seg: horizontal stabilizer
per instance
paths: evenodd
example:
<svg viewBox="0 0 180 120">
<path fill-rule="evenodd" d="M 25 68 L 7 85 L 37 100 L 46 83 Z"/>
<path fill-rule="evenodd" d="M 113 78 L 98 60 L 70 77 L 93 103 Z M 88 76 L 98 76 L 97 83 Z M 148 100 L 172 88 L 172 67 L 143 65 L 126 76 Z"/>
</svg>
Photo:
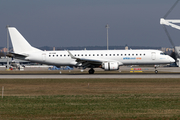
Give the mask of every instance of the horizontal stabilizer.
<svg viewBox="0 0 180 120">
<path fill-rule="evenodd" d="M 26 54 L 21 54 L 13 53 L 9 53 L 5 56 L 17 58 L 21 58 L 21 59 L 29 56 Z"/>
</svg>

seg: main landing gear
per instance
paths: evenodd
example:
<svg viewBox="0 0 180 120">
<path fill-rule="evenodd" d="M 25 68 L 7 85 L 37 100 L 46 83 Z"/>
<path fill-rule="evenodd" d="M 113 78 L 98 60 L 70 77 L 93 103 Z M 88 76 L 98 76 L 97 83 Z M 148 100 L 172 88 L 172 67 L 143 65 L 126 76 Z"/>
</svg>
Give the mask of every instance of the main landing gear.
<svg viewBox="0 0 180 120">
<path fill-rule="evenodd" d="M 88 71 L 90 75 L 91 74 L 95 74 L 93 73 L 95 72 L 93 68 L 92 68 Z"/>
</svg>

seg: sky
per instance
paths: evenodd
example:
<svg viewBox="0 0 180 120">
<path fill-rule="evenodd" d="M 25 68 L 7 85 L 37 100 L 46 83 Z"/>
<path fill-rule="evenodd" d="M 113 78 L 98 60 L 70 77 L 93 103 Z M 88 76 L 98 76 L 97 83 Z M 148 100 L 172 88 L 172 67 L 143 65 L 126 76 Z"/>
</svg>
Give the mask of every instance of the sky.
<svg viewBox="0 0 180 120">
<path fill-rule="evenodd" d="M 35 47 L 50 46 L 60 47 L 81 46 L 106 46 L 107 34 L 106 24 L 109 24 L 109 46 L 125 46 L 126 44 L 130 46 L 142 46 L 165 47 L 172 47 L 162 27 L 159 22 L 161 17 L 163 17 L 170 8 L 175 2 L 177 0 L 0 0 L 0 47 L 5 47 L 6 45 L 7 33 L 6 24 L 17 28 L 19 32 L 23 35 L 30 44 Z M 180 31 L 170 27 L 167 27 L 170 34 L 173 40 L 176 45 L 180 45 Z M 176 7 L 170 14 L 167 18 L 172 19 L 176 19 L 180 18 L 180 2 Z"/>
</svg>

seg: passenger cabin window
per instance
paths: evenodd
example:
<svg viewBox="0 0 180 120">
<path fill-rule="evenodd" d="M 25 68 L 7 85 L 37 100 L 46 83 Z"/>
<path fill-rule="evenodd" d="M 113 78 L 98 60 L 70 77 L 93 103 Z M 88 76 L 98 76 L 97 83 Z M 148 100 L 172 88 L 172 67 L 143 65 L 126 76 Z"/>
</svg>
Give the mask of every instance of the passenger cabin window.
<svg viewBox="0 0 180 120">
<path fill-rule="evenodd" d="M 51 55 L 48 56 L 51 57 Z"/>
<path fill-rule="evenodd" d="M 100 55 L 103 56 L 103 54 Z"/>
</svg>

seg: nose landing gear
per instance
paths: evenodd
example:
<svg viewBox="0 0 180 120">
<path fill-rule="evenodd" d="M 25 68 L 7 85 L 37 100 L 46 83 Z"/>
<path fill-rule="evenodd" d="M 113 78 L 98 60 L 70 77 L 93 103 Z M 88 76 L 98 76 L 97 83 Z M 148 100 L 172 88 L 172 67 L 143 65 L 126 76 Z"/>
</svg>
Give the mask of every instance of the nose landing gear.
<svg viewBox="0 0 180 120">
<path fill-rule="evenodd" d="M 158 72 L 158 70 L 155 70 L 155 74 L 159 73 Z"/>
<path fill-rule="evenodd" d="M 159 71 L 155 69 L 159 66 L 155 65 L 154 66 L 155 70 L 155 74 L 159 73 L 157 72 Z"/>
</svg>

